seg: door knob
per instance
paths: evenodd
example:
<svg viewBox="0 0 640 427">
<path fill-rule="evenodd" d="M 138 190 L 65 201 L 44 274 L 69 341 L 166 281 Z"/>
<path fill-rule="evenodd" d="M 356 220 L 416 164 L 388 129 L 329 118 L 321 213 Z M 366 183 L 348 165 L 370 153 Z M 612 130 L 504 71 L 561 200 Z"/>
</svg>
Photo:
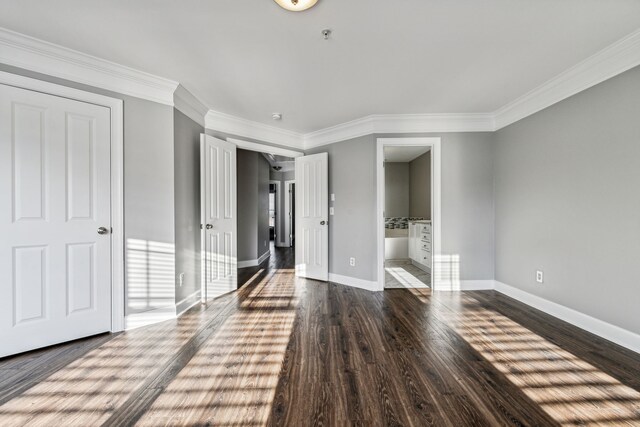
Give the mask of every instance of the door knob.
<svg viewBox="0 0 640 427">
<path fill-rule="evenodd" d="M 211 224 L 206 224 L 206 229 L 208 230 L 213 228 L 213 225 Z"/>
<path fill-rule="evenodd" d="M 103 235 L 108 234 L 108 229 L 105 227 L 99 227 L 97 231 L 99 235 Z"/>
<path fill-rule="evenodd" d="M 328 221 L 324 221 L 324 220 L 320 222 L 320 225 L 325 225 L 329 222 Z"/>
</svg>

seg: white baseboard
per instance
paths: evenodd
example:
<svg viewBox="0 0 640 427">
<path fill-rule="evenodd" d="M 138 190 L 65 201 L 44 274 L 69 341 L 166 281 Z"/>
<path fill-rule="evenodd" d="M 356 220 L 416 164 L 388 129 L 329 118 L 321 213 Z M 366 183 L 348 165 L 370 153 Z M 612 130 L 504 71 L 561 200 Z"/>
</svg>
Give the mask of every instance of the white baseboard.
<svg viewBox="0 0 640 427">
<path fill-rule="evenodd" d="M 495 287 L 495 280 L 462 280 L 460 284 L 460 290 L 466 291 L 479 290 L 493 290 Z"/>
<path fill-rule="evenodd" d="M 237 268 L 245 268 L 259 265 L 258 261 L 259 260 L 255 259 L 254 260 L 240 261 L 237 262 Z"/>
<path fill-rule="evenodd" d="M 188 296 L 181 301 L 176 304 L 176 316 L 178 317 L 195 305 L 201 301 L 201 290 L 197 290 L 197 291 Z"/>
<path fill-rule="evenodd" d="M 590 316 L 559 304 L 534 295 L 509 285 L 496 281 L 495 284 L 495 290 L 521 302 L 587 331 L 638 353 L 640 353 L 640 335 Z"/>
<path fill-rule="evenodd" d="M 350 286 L 371 291 L 380 291 L 383 290 L 379 288 L 377 281 L 370 281 L 352 277 L 329 273 L 329 281 L 332 282 L 343 285 Z"/>
<path fill-rule="evenodd" d="M 240 261 L 237 262 L 237 268 L 243 268 L 257 266 L 259 265 L 270 256 L 270 251 L 268 251 L 263 254 L 257 259 L 252 260 Z"/>
<path fill-rule="evenodd" d="M 270 251 L 268 250 L 258 258 L 258 262 L 257 265 L 259 265 L 267 259 L 270 255 Z"/>
<path fill-rule="evenodd" d="M 446 292 L 465 291 L 488 290 L 493 290 L 495 286 L 495 280 L 462 280 L 460 281 L 456 281 L 454 282 L 448 281 L 436 283 L 434 287 L 434 291 L 442 291 Z"/>
<path fill-rule="evenodd" d="M 176 305 L 171 305 L 169 306 L 156 308 L 143 312 L 130 314 L 125 317 L 125 330 L 129 330 L 157 323 L 176 318 Z"/>
</svg>

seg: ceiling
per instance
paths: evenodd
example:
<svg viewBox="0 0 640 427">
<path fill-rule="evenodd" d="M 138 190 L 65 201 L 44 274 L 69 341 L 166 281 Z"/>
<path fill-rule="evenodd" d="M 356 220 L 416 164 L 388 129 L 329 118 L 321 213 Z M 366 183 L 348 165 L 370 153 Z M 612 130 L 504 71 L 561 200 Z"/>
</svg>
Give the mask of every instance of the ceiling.
<svg viewBox="0 0 640 427">
<path fill-rule="evenodd" d="M 640 1 L 636 0 L 395 0 L 320 0 L 315 8 L 299 13 L 286 12 L 270 0 L 108 0 L 1 0 L 0 26 L 180 82 L 213 110 L 304 134 L 373 114 L 444 113 L 474 113 L 494 111 L 640 27 Z M 325 42 L 320 31 L 328 27 L 334 32 Z M 271 121 L 273 112 L 283 113 L 283 121 Z"/>
<path fill-rule="evenodd" d="M 384 147 L 384 160 L 387 162 L 410 162 L 421 155 L 431 150 L 431 146 L 390 146 L 388 147 Z"/>
<path fill-rule="evenodd" d="M 295 160 L 292 158 L 279 155 L 275 155 L 267 153 L 262 153 L 262 154 L 268 162 L 270 164 L 271 168 L 278 167 L 281 169 L 275 172 L 287 172 L 295 170 Z"/>
</svg>

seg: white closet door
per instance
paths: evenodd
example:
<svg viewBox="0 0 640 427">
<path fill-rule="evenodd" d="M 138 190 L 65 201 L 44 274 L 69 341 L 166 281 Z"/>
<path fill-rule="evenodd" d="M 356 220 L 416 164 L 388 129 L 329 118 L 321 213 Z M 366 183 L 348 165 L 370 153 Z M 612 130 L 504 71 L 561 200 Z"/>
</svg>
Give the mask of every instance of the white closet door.
<svg viewBox="0 0 640 427">
<path fill-rule="evenodd" d="M 296 218 L 295 222 L 296 232 L 295 256 L 296 260 L 296 275 L 303 277 L 325 281 L 328 281 L 328 153 L 320 153 L 314 155 L 299 157 L 295 159 L 296 190 L 295 201 L 296 206 L 295 211 Z"/>
<path fill-rule="evenodd" d="M 110 154 L 110 112 L 108 108 L 0 84 L 0 237 L 0 357 L 110 330 L 111 321 Z"/>
<path fill-rule="evenodd" d="M 204 300 L 217 297 L 223 294 L 237 289 L 237 239 L 236 194 L 237 190 L 236 169 L 236 145 L 201 133 L 201 192 L 202 242 L 201 246 L 202 254 L 202 296 Z"/>
</svg>

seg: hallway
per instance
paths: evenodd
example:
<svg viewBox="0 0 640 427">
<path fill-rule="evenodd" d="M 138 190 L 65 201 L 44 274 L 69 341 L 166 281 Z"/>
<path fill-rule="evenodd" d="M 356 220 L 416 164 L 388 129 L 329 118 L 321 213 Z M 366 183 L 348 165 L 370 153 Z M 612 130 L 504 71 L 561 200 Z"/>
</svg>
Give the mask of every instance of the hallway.
<svg viewBox="0 0 640 427">
<path fill-rule="evenodd" d="M 637 355 L 494 292 L 432 292 L 428 289 L 398 289 L 375 293 L 338 285 L 294 278 L 292 249 L 277 248 L 267 262 L 243 272 L 242 289 L 195 308 L 178 319 L 116 335 L 104 335 L 18 356 L 0 361 L 0 426 L 47 425 L 219 425 L 224 426 L 301 425 L 570 425 L 587 418 L 604 425 L 634 425 L 640 417 L 640 359 Z"/>
<path fill-rule="evenodd" d="M 240 288 L 249 282 L 252 278 L 255 280 L 260 280 L 255 276 L 258 272 L 264 278 L 269 271 L 288 269 L 295 270 L 295 247 L 276 247 L 273 241 L 270 241 L 270 256 L 258 266 L 247 267 L 238 269 L 238 288 Z"/>
</svg>

